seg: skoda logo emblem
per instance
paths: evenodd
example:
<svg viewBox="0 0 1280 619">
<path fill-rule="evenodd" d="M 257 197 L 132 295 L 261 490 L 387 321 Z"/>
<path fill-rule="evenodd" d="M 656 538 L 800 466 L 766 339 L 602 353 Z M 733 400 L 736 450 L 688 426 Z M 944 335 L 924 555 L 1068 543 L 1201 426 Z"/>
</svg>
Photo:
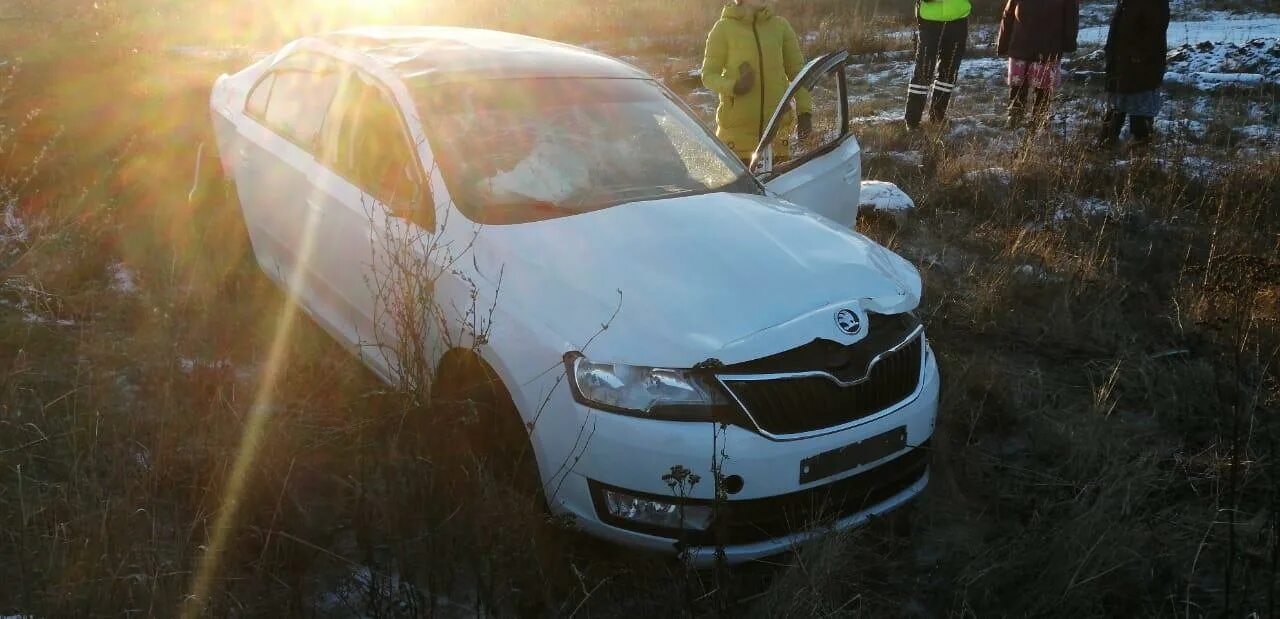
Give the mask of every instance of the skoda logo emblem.
<svg viewBox="0 0 1280 619">
<path fill-rule="evenodd" d="M 841 331 L 848 335 L 857 335 L 861 330 L 861 320 L 857 313 L 849 309 L 840 309 L 836 315 L 836 324 Z"/>
</svg>

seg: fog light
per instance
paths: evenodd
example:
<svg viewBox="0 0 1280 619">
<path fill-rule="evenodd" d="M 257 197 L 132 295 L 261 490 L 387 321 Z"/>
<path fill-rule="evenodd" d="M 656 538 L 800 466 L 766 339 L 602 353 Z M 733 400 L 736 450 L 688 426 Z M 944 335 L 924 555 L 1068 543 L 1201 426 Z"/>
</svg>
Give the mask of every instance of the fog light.
<svg viewBox="0 0 1280 619">
<path fill-rule="evenodd" d="M 642 498 L 611 490 L 604 490 L 603 495 L 606 508 L 612 517 L 642 524 L 670 529 L 682 529 L 704 531 L 709 528 L 713 509 L 709 506 L 682 505 L 677 503 Z"/>
</svg>

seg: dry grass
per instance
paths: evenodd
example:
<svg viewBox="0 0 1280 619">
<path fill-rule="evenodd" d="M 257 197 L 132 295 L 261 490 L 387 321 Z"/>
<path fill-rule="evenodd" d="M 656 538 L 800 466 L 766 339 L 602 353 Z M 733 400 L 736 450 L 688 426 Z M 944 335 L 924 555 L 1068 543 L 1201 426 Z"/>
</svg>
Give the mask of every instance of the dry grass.
<svg viewBox="0 0 1280 619">
<path fill-rule="evenodd" d="M 1117 166 L 1079 139 L 1044 138 L 1023 149 L 997 149 L 984 139 L 917 144 L 887 126 L 860 128 L 870 174 L 900 183 L 921 207 L 906 230 L 872 219 L 863 230 L 913 259 L 926 276 L 926 315 L 945 379 L 933 483 L 914 511 L 910 535 L 893 535 L 879 526 L 822 540 L 793 555 L 719 576 L 592 542 L 528 512 L 516 498 L 492 489 L 482 468 L 457 448 L 447 416 L 429 444 L 402 441 L 402 418 L 423 413 L 388 391 L 304 319 L 288 342 L 288 365 L 213 593 L 202 605 L 212 615 L 306 616 L 647 615 L 714 612 L 721 600 L 732 614 L 771 616 L 1182 616 L 1275 614 L 1277 575 L 1280 300 L 1280 156 L 1266 152 L 1206 177 L 1178 162 L 1190 154 L 1224 160 L 1233 147 L 1227 132 L 1162 146 L 1156 156 Z M 211 534 L 268 345 L 285 301 L 245 260 L 234 214 L 215 186 L 187 202 L 197 145 L 210 142 L 202 103 L 216 66 L 190 67 L 143 55 L 63 64 L 52 57 L 30 59 L 2 104 L 0 212 L 11 196 L 28 230 L 24 241 L 0 232 L 0 574 L 0 613 L 42 616 L 173 615 L 188 602 L 193 570 Z M 1109 213 L 1056 218 L 1078 196 L 1108 201 Z M 878 152 L 923 150 L 931 169 L 904 166 Z M 629 14 L 607 6 L 594 15 L 602 33 Z M 795 4 L 797 19 L 819 19 L 826 4 Z M 138 290 L 122 288 L 114 264 L 129 268 Z M 681 22 L 652 32 L 694 37 Z M 115 96 L 107 101 L 82 95 L 106 85 Z M 676 5 L 657 1 L 654 16 Z"/>
</svg>

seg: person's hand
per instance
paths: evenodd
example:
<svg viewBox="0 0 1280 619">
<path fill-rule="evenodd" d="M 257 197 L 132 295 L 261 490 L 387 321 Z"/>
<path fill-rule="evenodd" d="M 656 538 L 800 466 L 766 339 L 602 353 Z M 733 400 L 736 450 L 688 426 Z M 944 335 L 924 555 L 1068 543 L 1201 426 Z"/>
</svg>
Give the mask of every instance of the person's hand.
<svg viewBox="0 0 1280 619">
<path fill-rule="evenodd" d="M 739 78 L 735 83 L 733 91 L 735 95 L 741 96 L 746 94 L 751 91 L 755 84 L 755 75 L 754 71 L 749 63 L 744 61 L 740 66 L 739 71 Z"/>
<path fill-rule="evenodd" d="M 806 140 L 812 134 L 812 117 L 811 113 L 803 113 L 798 116 L 797 131 L 797 137 L 801 140 Z"/>
</svg>

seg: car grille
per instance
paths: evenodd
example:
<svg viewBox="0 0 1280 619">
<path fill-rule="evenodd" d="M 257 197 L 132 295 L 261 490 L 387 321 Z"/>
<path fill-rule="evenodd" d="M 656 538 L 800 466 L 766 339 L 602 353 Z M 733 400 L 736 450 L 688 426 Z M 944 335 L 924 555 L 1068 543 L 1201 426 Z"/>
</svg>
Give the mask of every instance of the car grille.
<svg viewBox="0 0 1280 619">
<path fill-rule="evenodd" d="M 729 375 L 720 375 L 724 385 L 736 398 L 759 429 L 772 436 L 797 435 L 843 425 L 878 413 L 910 397 L 917 389 L 922 371 L 923 335 L 917 331 L 913 338 L 900 348 L 883 355 L 873 364 L 864 381 L 846 387 L 823 375 L 801 374 L 763 379 L 754 377 L 750 380 Z"/>
<path fill-rule="evenodd" d="M 873 507 L 899 494 L 921 479 L 927 473 L 930 449 L 927 442 L 892 460 L 863 473 L 838 481 L 807 490 L 769 498 L 727 502 L 710 530 L 698 534 L 687 542 L 698 546 L 747 544 L 782 537 L 836 521 Z"/>
</svg>

